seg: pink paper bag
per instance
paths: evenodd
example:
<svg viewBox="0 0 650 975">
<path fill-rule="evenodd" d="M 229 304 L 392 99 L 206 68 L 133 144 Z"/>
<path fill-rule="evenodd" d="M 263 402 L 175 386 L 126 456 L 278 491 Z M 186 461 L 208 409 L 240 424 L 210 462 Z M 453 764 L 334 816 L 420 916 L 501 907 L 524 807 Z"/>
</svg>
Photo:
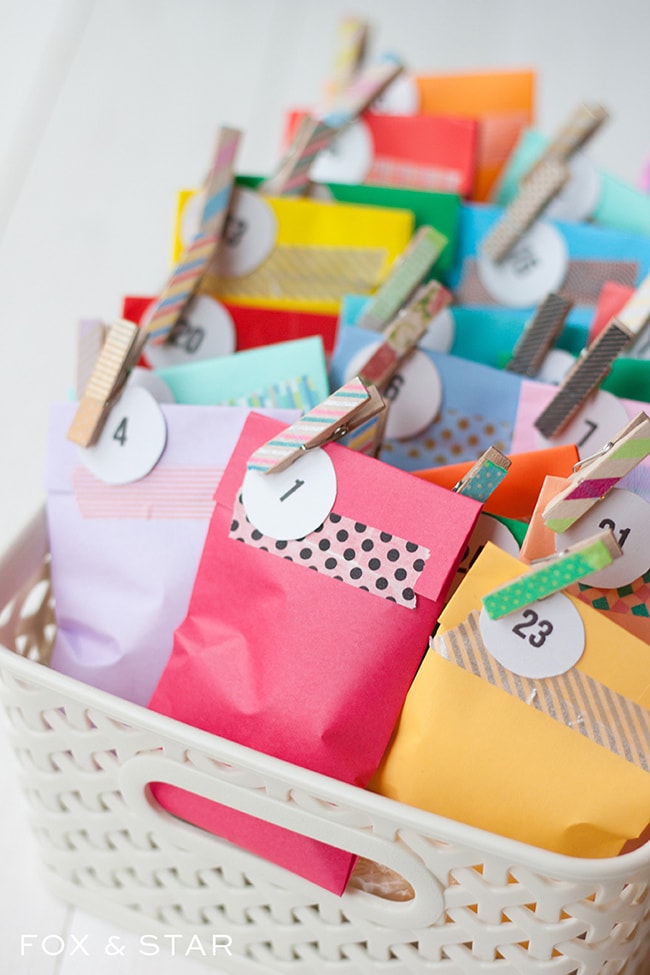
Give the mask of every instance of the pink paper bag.
<svg viewBox="0 0 650 975">
<path fill-rule="evenodd" d="M 252 413 L 216 492 L 216 502 L 186 619 L 176 631 L 172 654 L 149 705 L 152 709 L 260 751 L 347 782 L 365 786 L 380 761 L 481 507 L 475 502 L 335 443 L 325 448 L 334 466 L 337 483 L 335 505 L 323 524 L 300 540 L 280 541 L 262 535 L 247 520 L 239 495 L 250 454 L 284 428 L 280 423 Z M 354 863 L 354 856 L 166 784 L 154 784 L 154 796 L 167 810 L 276 863 L 336 893 L 342 893 Z"/>
</svg>

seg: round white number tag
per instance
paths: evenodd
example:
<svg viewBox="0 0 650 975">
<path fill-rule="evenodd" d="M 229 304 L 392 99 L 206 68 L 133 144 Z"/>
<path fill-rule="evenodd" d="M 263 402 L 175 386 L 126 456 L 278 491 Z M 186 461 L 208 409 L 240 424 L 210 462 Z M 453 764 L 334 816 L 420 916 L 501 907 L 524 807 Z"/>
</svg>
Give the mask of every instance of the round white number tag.
<svg viewBox="0 0 650 975">
<path fill-rule="evenodd" d="M 589 219 L 593 214 L 598 204 L 601 193 L 601 180 L 600 175 L 588 156 L 583 153 L 576 153 L 568 163 L 571 175 L 569 180 L 557 196 L 549 204 L 544 213 L 545 218 L 564 221 L 579 222 Z"/>
<path fill-rule="evenodd" d="M 358 120 L 343 130 L 341 134 L 331 141 L 329 146 L 318 154 L 310 170 L 310 178 L 315 181 L 325 183 L 362 183 L 371 167 L 373 156 L 373 143 L 369 128 L 365 122 Z"/>
<path fill-rule="evenodd" d="M 199 295 L 192 299 L 167 341 L 160 343 L 149 341 L 145 347 L 145 357 L 152 368 L 158 369 L 231 354 L 235 351 L 236 335 L 233 319 L 225 306 L 215 299 L 206 295 Z"/>
<path fill-rule="evenodd" d="M 150 369 L 137 366 L 133 369 L 130 374 L 127 381 L 127 386 L 137 386 L 148 390 L 158 403 L 172 404 L 176 402 L 173 394 L 170 388 L 162 378 Z"/>
<path fill-rule="evenodd" d="M 251 190 L 239 187 L 234 190 L 228 217 L 222 232 L 220 244 L 212 268 L 218 274 L 229 277 L 240 277 L 252 273 L 266 260 L 273 250 L 277 236 L 277 220 L 274 212 L 266 200 L 258 193 Z"/>
<path fill-rule="evenodd" d="M 622 488 L 616 488 L 603 500 L 597 503 L 566 531 L 557 535 L 555 540 L 556 550 L 560 551 L 570 545 L 588 538 L 607 528 L 611 530 L 623 554 L 608 566 L 581 579 L 584 584 L 605 588 L 615 588 L 632 583 L 646 572 L 650 566 L 650 504 L 634 493 Z"/>
<path fill-rule="evenodd" d="M 574 356 L 566 350 L 560 349 L 551 349 L 544 358 L 540 369 L 535 378 L 537 381 L 544 382 L 551 385 L 559 385 L 566 374 L 576 361 Z"/>
<path fill-rule="evenodd" d="M 447 308 L 437 314 L 431 321 L 425 333 L 418 343 L 420 347 L 434 351 L 447 353 L 451 350 L 455 336 L 455 323 L 452 311 Z"/>
<path fill-rule="evenodd" d="M 278 473 L 265 474 L 258 471 L 248 470 L 243 481 L 243 504 L 250 522 L 265 535 L 278 540 L 300 539 L 312 532 L 323 523 L 333 508 L 337 489 L 336 474 L 332 461 L 324 450 L 316 448 L 308 451 L 285 470 Z"/>
<path fill-rule="evenodd" d="M 585 636 L 583 621 L 577 609 L 568 597 L 561 593 L 556 593 L 497 620 L 491 620 L 483 607 L 479 621 L 484 643 L 489 651 L 504 668 L 520 676 L 532 679 L 549 678 L 566 672 L 578 662 L 584 652 Z"/>
<path fill-rule="evenodd" d="M 588 457 L 617 435 L 621 428 L 629 422 L 626 410 L 619 399 L 606 391 L 599 390 L 588 398 L 584 405 L 558 435 L 547 438 L 537 431 L 537 438 L 541 448 L 576 443 L 581 460 Z"/>
<path fill-rule="evenodd" d="M 442 401 L 442 382 L 435 366 L 425 353 L 416 349 L 414 353 L 404 362 L 392 379 L 384 395 L 389 404 L 385 435 L 389 439 L 407 439 L 420 433 L 430 425 L 439 413 Z M 356 376 L 382 342 L 375 342 L 366 347 L 353 357 L 345 373 L 345 382 Z"/>
<path fill-rule="evenodd" d="M 95 476 L 109 484 L 124 484 L 144 478 L 153 468 L 161 457 L 166 445 L 167 433 L 165 418 L 159 405 L 149 391 L 139 386 L 127 386 L 110 412 L 101 434 L 94 445 L 79 451 L 82 462 Z"/>
<path fill-rule="evenodd" d="M 556 228 L 539 220 L 525 233 L 506 258 L 497 264 L 479 252 L 477 262 L 477 272 L 484 287 L 496 301 L 510 307 L 526 307 L 537 305 L 551 291 L 558 291 L 566 276 L 569 259 L 567 246 L 563 237 Z"/>
<path fill-rule="evenodd" d="M 402 72 L 370 106 L 370 112 L 395 115 L 414 115 L 419 112 L 420 98 L 418 87 L 412 75 Z"/>
<path fill-rule="evenodd" d="M 487 514 L 481 512 L 471 535 L 449 591 L 448 598 L 453 594 L 482 551 L 488 541 L 515 557 L 519 556 L 520 548 L 513 534 L 501 521 Z"/>
</svg>

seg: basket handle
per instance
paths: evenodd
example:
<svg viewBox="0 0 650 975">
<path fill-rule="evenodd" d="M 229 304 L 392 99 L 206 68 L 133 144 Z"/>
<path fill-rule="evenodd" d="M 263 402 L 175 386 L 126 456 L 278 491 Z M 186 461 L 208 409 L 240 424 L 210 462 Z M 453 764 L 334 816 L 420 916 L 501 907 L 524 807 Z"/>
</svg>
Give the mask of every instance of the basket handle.
<svg viewBox="0 0 650 975">
<path fill-rule="evenodd" d="M 127 759 L 120 771 L 120 786 L 125 801 L 140 823 L 145 822 L 179 848 L 205 855 L 217 844 L 228 843 L 199 827 L 181 820 L 164 810 L 152 794 L 151 783 L 165 783 L 379 863 L 395 871 L 410 883 L 416 894 L 410 901 L 392 901 L 358 889 L 348 890 L 340 897 L 274 864 L 265 864 L 269 870 L 278 871 L 276 882 L 284 886 L 301 886 L 311 897 L 316 893 L 320 901 L 331 899 L 332 906 L 345 910 L 346 905 L 353 914 L 379 924 L 401 928 L 426 927 L 436 922 L 444 910 L 442 887 L 419 857 L 398 839 L 391 840 L 354 826 L 328 818 L 316 808 L 306 809 L 275 798 L 262 791 L 212 777 L 206 773 L 158 754 L 140 754 Z"/>
</svg>

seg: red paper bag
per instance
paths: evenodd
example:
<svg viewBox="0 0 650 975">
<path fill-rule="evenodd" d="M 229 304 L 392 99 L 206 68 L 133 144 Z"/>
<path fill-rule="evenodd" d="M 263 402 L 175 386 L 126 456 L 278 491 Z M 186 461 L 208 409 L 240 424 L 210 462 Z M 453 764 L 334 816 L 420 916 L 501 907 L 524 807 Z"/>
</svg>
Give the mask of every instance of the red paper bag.
<svg viewBox="0 0 650 975">
<path fill-rule="evenodd" d="M 337 477 L 335 503 L 324 523 L 301 539 L 285 541 L 267 537 L 248 523 L 240 498 L 249 455 L 284 428 L 278 422 L 251 413 L 215 496 L 216 503 L 186 619 L 176 632 L 172 655 L 149 705 L 156 711 L 287 761 L 364 787 L 379 763 L 480 510 L 480 504 L 335 443 L 325 448 Z M 342 893 L 356 857 L 164 783 L 154 785 L 154 796 L 169 811 L 337 893 Z"/>
</svg>

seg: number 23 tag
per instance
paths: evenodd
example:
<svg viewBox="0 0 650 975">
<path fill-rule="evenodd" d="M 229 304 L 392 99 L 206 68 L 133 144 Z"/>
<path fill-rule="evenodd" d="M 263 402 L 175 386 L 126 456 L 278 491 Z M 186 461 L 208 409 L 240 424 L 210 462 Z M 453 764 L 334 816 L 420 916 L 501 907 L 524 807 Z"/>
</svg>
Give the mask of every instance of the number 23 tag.
<svg viewBox="0 0 650 975">
<path fill-rule="evenodd" d="M 143 478 L 153 469 L 165 449 L 167 438 L 167 428 L 165 418 L 159 405 L 149 391 L 140 386 L 127 386 L 113 407 L 97 441 L 93 446 L 80 449 L 80 456 L 83 463 L 95 476 L 107 483 L 115 485 L 128 483 Z"/>
<path fill-rule="evenodd" d="M 503 667 L 520 676 L 532 679 L 547 678 L 564 673 L 576 664 L 584 652 L 585 642 L 584 626 L 580 614 L 570 599 L 562 593 L 556 593 L 497 620 L 491 620 L 484 607 L 480 615 L 480 627 L 484 642 L 489 651 Z"/>
</svg>

